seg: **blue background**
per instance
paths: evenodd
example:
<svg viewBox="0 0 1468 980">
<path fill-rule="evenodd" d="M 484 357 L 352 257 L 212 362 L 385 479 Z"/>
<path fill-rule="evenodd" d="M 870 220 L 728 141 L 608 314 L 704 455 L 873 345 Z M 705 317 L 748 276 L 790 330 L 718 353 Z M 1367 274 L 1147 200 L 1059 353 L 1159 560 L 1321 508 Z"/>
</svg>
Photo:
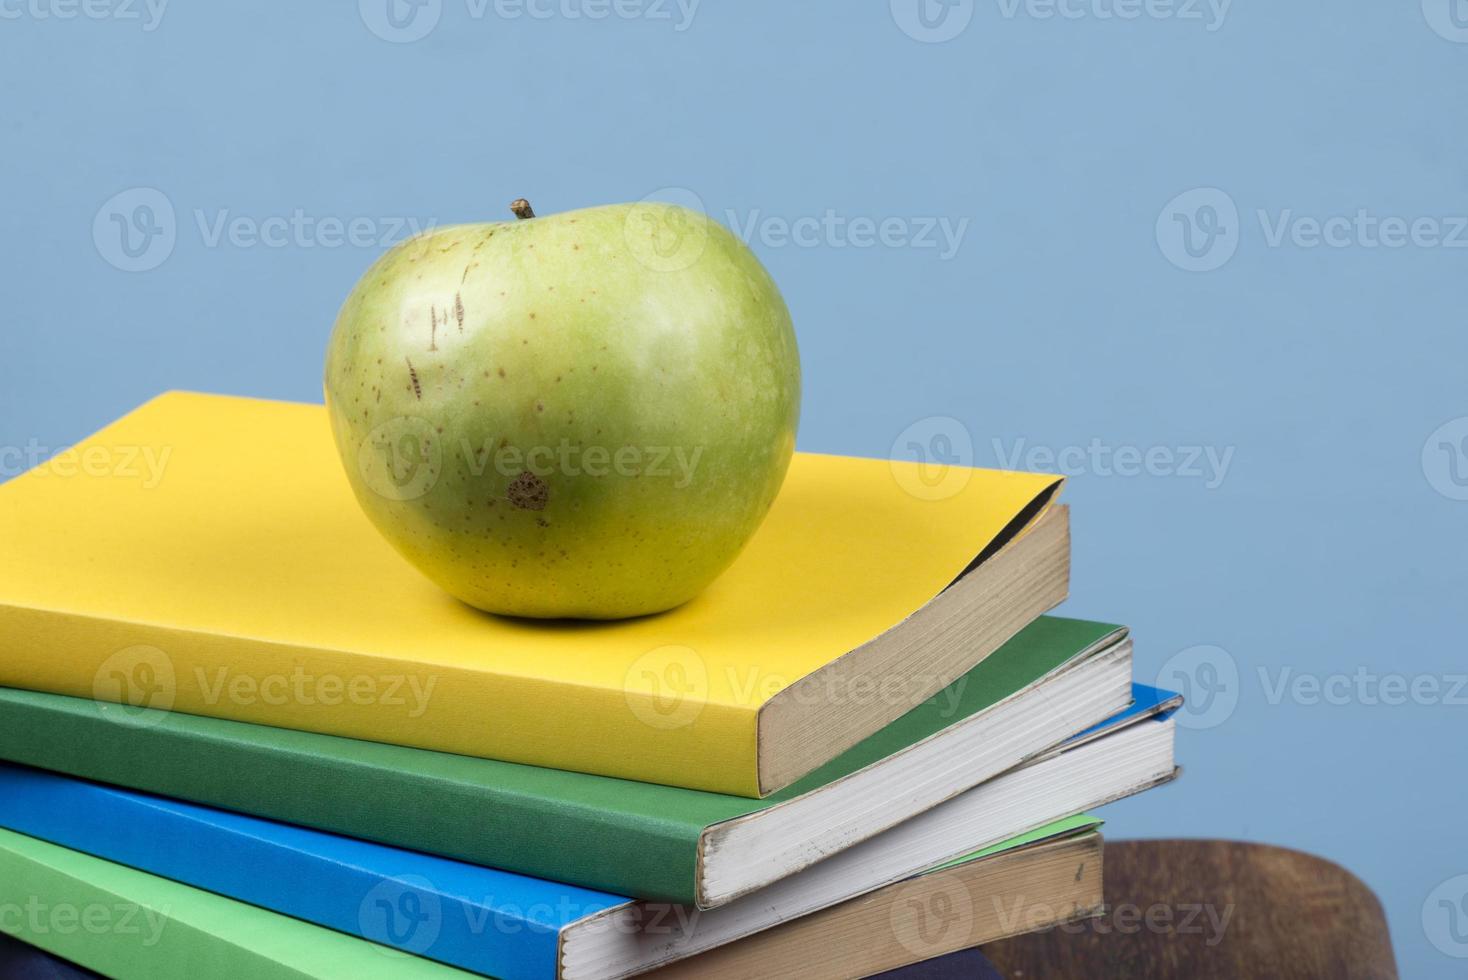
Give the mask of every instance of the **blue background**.
<svg viewBox="0 0 1468 980">
<path fill-rule="evenodd" d="M 1437 898 L 1468 893 L 1464 829 L 1468 691 L 1445 697 L 1464 671 L 1466 496 L 1467 249 L 1413 244 L 1388 249 L 1353 228 L 1337 247 L 1270 239 L 1275 221 L 1357 215 L 1437 220 L 1445 237 L 1468 208 L 1468 31 L 1454 31 L 1447 2 L 1233 2 L 1226 15 L 1103 17 L 1110 0 L 1071 0 L 1072 19 L 1006 0 L 959 0 L 937 44 L 919 41 L 909 5 L 703 0 L 689 23 L 674 5 L 601 20 L 568 17 L 587 0 L 556 0 L 549 18 L 473 15 L 469 0 L 444 0 L 434 30 L 414 43 L 384 40 L 352 3 L 175 3 L 157 21 L 57 17 L 62 0 L 6 0 L 0 8 L 0 182 L 6 197 L 0 252 L 0 440 L 9 477 L 24 446 L 54 452 L 169 387 L 319 401 L 321 357 L 336 308 L 379 245 L 331 247 L 309 231 L 283 247 L 209 238 L 219 218 L 368 218 L 380 239 L 401 219 L 443 223 L 504 217 L 506 201 L 524 194 L 543 212 L 655 195 L 695 195 L 714 216 L 758 231 L 750 242 L 782 285 L 798 326 L 806 381 L 801 448 L 873 456 L 917 452 L 996 466 L 1017 447 L 1232 450 L 1224 476 L 1171 463 L 1129 477 L 1070 455 L 1077 551 L 1070 614 L 1126 622 L 1136 628 L 1139 679 L 1193 687 L 1199 697 L 1179 747 L 1188 772 L 1178 785 L 1108 809 L 1110 835 L 1242 837 L 1315 851 L 1354 870 L 1383 898 L 1404 976 L 1447 976 L 1463 968 Z M 112 214 L 139 221 L 137 188 L 156 188 L 175 211 L 175 240 L 143 255 L 148 271 L 128 272 Z M 804 246 L 780 241 L 778 222 L 826 216 L 896 220 L 906 232 L 871 248 L 836 230 Z M 1440 695 L 1388 705 L 1354 680 L 1360 671 L 1438 680 Z M 1298 676 L 1352 680 L 1335 704 L 1275 689 Z M 923 245 L 926 221 L 967 222 L 957 253 Z"/>
</svg>

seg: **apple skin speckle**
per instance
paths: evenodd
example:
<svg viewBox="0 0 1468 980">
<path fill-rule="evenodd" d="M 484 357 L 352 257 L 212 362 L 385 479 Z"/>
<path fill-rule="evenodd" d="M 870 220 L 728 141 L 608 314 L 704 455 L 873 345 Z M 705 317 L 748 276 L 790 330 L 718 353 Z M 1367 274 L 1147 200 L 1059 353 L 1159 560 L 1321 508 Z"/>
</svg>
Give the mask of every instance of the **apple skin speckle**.
<svg viewBox="0 0 1468 980">
<path fill-rule="evenodd" d="M 749 249 L 718 222 L 676 206 L 642 203 L 433 230 L 393 248 L 369 269 L 341 307 L 328 350 L 324 387 L 332 425 L 347 476 L 368 518 L 401 554 L 454 597 L 490 613 L 547 618 L 614 619 L 659 612 L 691 600 L 729 566 L 759 526 L 780 488 L 794 450 L 801 390 L 799 358 L 789 312 L 773 281 Z"/>
</svg>

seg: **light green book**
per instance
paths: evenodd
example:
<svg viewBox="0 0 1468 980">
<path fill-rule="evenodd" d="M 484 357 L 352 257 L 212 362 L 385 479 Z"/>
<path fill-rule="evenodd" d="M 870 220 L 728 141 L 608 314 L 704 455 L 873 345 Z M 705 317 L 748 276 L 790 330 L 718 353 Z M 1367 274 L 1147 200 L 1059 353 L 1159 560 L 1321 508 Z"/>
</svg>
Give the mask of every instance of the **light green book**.
<svg viewBox="0 0 1468 980">
<path fill-rule="evenodd" d="M 0 831 L 0 930 L 57 956 L 120 980 L 197 980 L 201 978 L 249 978 L 253 980 L 301 980 L 305 978 L 355 978 L 361 980 L 447 980 L 474 976 L 453 968 L 16 833 Z"/>
</svg>

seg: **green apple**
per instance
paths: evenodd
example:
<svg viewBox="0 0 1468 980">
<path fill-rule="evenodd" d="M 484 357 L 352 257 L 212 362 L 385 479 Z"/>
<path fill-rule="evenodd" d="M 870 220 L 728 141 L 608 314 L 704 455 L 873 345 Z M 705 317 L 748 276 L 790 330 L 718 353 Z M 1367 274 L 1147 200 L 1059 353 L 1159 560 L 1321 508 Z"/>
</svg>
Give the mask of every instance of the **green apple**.
<svg viewBox="0 0 1468 980">
<path fill-rule="evenodd" d="M 357 498 L 374 525 L 405 558 L 452 595 L 484 611 L 530 617 L 621 618 L 663 611 L 693 599 L 730 565 L 761 523 L 784 479 L 794 448 L 800 401 L 799 359 L 789 312 L 773 280 L 746 245 L 706 215 L 662 202 L 614 205 L 536 217 L 524 201 L 515 202 L 516 221 L 438 228 L 393 248 L 371 267 L 349 295 L 335 324 L 326 362 L 325 392 L 335 439 Z"/>
</svg>

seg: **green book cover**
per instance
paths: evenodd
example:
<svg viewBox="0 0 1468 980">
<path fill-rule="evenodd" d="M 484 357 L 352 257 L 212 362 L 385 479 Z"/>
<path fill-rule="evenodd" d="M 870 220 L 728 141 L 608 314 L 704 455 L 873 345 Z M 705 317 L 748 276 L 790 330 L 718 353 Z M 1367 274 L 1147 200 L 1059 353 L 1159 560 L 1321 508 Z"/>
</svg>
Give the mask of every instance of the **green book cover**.
<svg viewBox="0 0 1468 980">
<path fill-rule="evenodd" d="M 502 762 L 183 714 L 137 709 L 50 694 L 0 688 L 0 757 L 28 765 L 530 875 L 636 897 L 696 904 L 701 844 L 706 828 L 783 804 L 841 779 L 985 710 L 1112 644 L 1123 631 L 1114 625 L 1043 616 L 954 684 L 792 786 L 760 800 Z M 1100 719 L 1082 719 L 1078 729 Z"/>
<path fill-rule="evenodd" d="M 475 976 L 453 968 L 16 833 L 0 829 L 0 906 L 11 913 L 0 918 L 0 929 L 59 957 L 120 980 L 187 980 L 234 977 L 255 980 L 301 980 L 306 977 L 363 980 L 450 980 Z"/>
</svg>

